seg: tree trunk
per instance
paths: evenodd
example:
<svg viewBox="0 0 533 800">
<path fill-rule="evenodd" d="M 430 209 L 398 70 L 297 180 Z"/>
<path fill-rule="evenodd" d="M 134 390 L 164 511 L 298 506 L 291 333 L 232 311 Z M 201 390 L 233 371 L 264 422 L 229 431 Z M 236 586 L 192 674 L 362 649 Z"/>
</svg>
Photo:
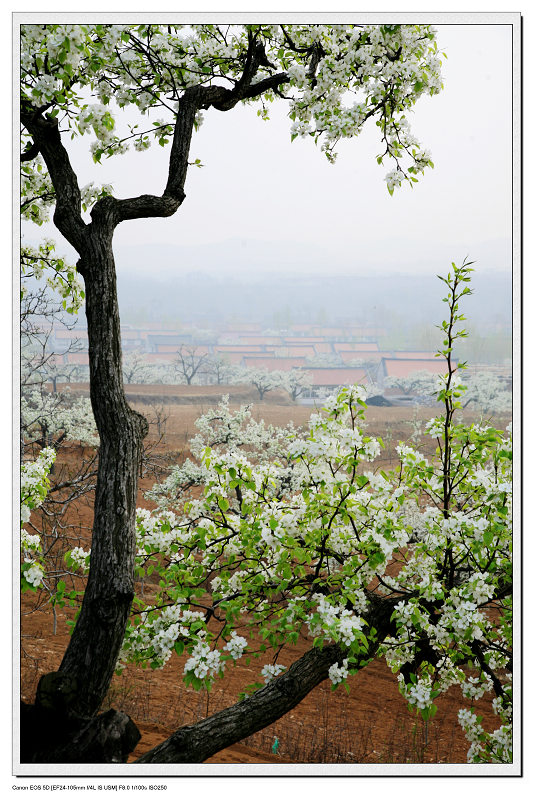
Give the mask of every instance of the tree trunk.
<svg viewBox="0 0 533 800">
<path fill-rule="evenodd" d="M 192 86 L 182 92 L 175 121 L 166 186 L 161 196 L 146 195 L 120 200 L 110 197 L 101 198 L 92 208 L 90 225 L 82 217 L 81 191 L 67 151 L 62 143 L 58 120 L 46 112 L 50 106 L 37 109 L 27 102 L 22 103 L 20 121 L 33 139 L 33 145 L 25 152 L 25 160 L 42 155 L 55 191 L 54 224 L 80 256 L 78 269 L 85 281 L 92 408 L 100 438 L 98 473 L 95 501 L 90 573 L 79 617 L 59 670 L 60 682 L 52 682 L 50 693 L 54 695 L 62 681 L 67 679 L 77 690 L 69 694 L 68 718 L 79 719 L 95 715 L 108 690 L 122 642 L 134 593 L 135 517 L 138 472 L 142 451 L 142 441 L 148 431 L 146 419 L 128 407 L 123 389 L 121 341 L 112 240 L 114 230 L 122 221 L 174 215 L 185 198 L 184 187 L 188 166 L 189 149 L 197 111 L 213 107 L 226 112 L 242 100 L 258 96 L 285 83 L 289 77 L 284 73 L 251 83 L 261 63 L 255 39 L 250 39 L 250 54 L 244 75 L 233 89 L 217 86 Z M 71 749 L 72 761 L 83 760 L 84 745 L 80 739 Z M 63 740 L 59 730 L 49 736 Z"/>
<path fill-rule="evenodd" d="M 78 681 L 80 689 L 74 700 L 76 713 L 86 717 L 96 713 L 106 693 L 113 674 L 123 638 L 134 593 L 135 519 L 139 467 L 142 450 L 142 440 L 149 430 L 145 418 L 128 407 L 124 393 L 121 368 L 121 343 L 115 272 L 111 241 L 112 231 L 103 236 L 106 227 L 99 226 L 99 230 L 88 237 L 87 251 L 77 266 L 85 280 L 90 372 L 90 392 L 93 411 L 100 437 L 100 445 L 91 552 L 91 567 L 80 615 L 59 670 Z"/>
<path fill-rule="evenodd" d="M 44 675 L 39 682 L 35 705 L 29 705 L 21 701 L 20 728 L 21 741 L 20 756 L 21 763 L 124 763 L 141 737 L 138 729 L 126 714 L 111 710 L 97 717 L 82 717 L 72 713 L 73 700 L 78 692 L 78 683 L 72 676 L 57 672 Z"/>
<path fill-rule="evenodd" d="M 96 717 L 82 718 L 51 709 L 45 709 L 38 705 L 31 706 L 21 702 L 21 713 L 20 717 L 21 735 L 20 763 L 125 763 L 129 755 L 134 749 L 140 738 L 139 730 L 125 713 L 110 710 Z M 56 674 L 52 673 L 44 677 Z"/>
</svg>

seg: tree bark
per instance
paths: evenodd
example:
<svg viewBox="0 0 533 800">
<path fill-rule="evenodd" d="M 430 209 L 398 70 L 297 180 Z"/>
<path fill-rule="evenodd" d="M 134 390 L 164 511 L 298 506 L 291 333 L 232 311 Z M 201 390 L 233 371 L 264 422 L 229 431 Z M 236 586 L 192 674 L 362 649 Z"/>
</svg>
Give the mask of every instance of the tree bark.
<svg viewBox="0 0 533 800">
<path fill-rule="evenodd" d="M 82 689 L 75 699 L 75 710 L 86 717 L 97 711 L 106 693 L 114 671 L 134 594 L 135 522 L 139 466 L 142 452 L 142 442 L 149 429 L 146 420 L 127 405 L 122 382 L 120 328 L 114 262 L 109 231 L 104 235 L 105 228 L 102 224 L 88 235 L 85 252 L 77 267 L 85 280 L 86 294 L 86 309 L 89 343 L 90 391 L 92 407 L 100 437 L 98 475 L 95 497 L 91 552 L 91 567 L 81 611 L 69 645 L 59 669 L 77 679 Z"/>
</svg>

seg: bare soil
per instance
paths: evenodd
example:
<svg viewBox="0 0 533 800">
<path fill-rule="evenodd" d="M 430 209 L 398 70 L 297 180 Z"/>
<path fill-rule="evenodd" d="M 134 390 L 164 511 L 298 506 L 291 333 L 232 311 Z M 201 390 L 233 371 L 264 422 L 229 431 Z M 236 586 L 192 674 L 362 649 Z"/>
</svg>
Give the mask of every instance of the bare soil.
<svg viewBox="0 0 533 800">
<path fill-rule="evenodd" d="M 427 723 L 409 711 L 397 688 L 397 680 L 382 660 L 376 660 L 349 680 L 349 695 L 342 687 L 333 693 L 328 680 L 316 688 L 296 708 L 272 725 L 209 759 L 209 763 L 232 764 L 321 763 L 341 764 L 360 763 L 370 764 L 465 763 L 468 745 L 457 722 L 457 710 L 468 705 L 455 686 L 441 698 L 435 718 Z M 131 666 L 113 680 L 103 709 L 110 707 L 129 713 L 141 731 L 143 737 L 129 761 L 134 760 L 165 739 L 179 726 L 192 723 L 234 703 L 247 685 L 257 680 L 262 663 L 271 660 L 268 656 L 248 664 L 236 663 L 209 693 L 186 688 L 182 681 L 184 657 L 173 656 L 164 669 L 155 671 Z M 58 669 L 69 638 L 67 621 L 73 617 L 73 610 L 67 607 L 57 610 L 55 624 L 50 604 L 39 605 L 39 596 L 28 592 L 23 596 L 21 608 L 21 697 L 27 702 L 33 702 L 39 676 Z M 152 397 L 168 397 L 165 407 L 166 420 L 164 438 L 156 445 L 158 438 L 153 425 L 150 433 L 157 455 L 181 459 L 188 455 L 187 442 L 195 432 L 194 421 L 230 387 L 176 387 L 156 386 L 136 387 L 137 395 L 133 404 L 149 417 Z M 384 451 L 376 467 L 388 467 L 395 463 L 394 447 L 399 439 L 406 441 L 413 432 L 413 409 L 369 407 L 366 419 L 366 431 L 384 438 Z M 275 425 L 283 425 L 292 419 L 297 425 L 305 425 L 315 408 L 282 402 L 269 402 L 277 398 L 267 395 L 270 401 L 254 405 L 253 416 Z M 301 640 L 297 645 L 285 647 L 280 662 L 287 666 L 300 657 L 313 643 Z M 91 526 L 91 504 L 82 503 L 77 506 L 75 522 L 82 531 Z M 80 448 L 73 445 L 64 449 L 61 457 L 66 464 L 80 458 Z M 475 704 L 476 713 L 491 717 L 491 696 Z M 138 505 L 147 504 L 142 494 L 154 481 L 148 472 L 141 481 Z M 438 409 L 420 409 L 417 418 L 428 419 L 438 413 Z M 241 399 L 239 393 L 230 400 L 237 407 L 253 398 Z M 507 424 L 507 420 L 494 420 L 498 427 Z M 272 750 L 276 737 L 278 741 L 277 753 Z M 144 591 L 150 593 L 150 586 L 145 584 Z M 177 389 L 181 399 L 174 400 Z"/>
</svg>

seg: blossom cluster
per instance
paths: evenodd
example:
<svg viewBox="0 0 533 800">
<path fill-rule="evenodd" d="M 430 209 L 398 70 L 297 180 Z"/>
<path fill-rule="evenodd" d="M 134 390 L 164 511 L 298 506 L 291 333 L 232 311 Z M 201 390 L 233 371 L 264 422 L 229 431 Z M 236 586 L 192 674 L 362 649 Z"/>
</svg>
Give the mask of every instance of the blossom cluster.
<svg viewBox="0 0 533 800">
<path fill-rule="evenodd" d="M 49 487 L 49 472 L 55 460 L 56 454 L 52 448 L 43 448 L 35 460 L 22 462 L 20 479 L 21 501 L 20 507 L 21 527 L 21 547 L 24 558 L 21 566 L 22 576 L 22 588 L 36 588 L 41 585 L 45 572 L 44 565 L 37 559 L 41 548 L 39 534 L 29 534 L 22 526 L 30 521 L 31 511 L 41 506 L 46 497 Z"/>
<path fill-rule="evenodd" d="M 433 703 L 432 688 L 431 680 L 427 677 L 419 680 L 413 684 L 406 685 L 402 675 L 399 675 L 399 682 L 400 690 L 410 705 L 421 710 L 430 708 Z"/>
<path fill-rule="evenodd" d="M 78 546 L 71 550 L 65 555 L 65 559 L 70 567 L 76 570 L 80 570 L 85 573 L 88 572 L 90 565 L 90 551 L 85 551 L 82 547 Z"/>
<path fill-rule="evenodd" d="M 28 283 L 33 280 L 40 281 L 44 278 L 48 287 L 61 298 L 63 308 L 69 313 L 73 314 L 79 311 L 82 306 L 85 296 L 83 285 L 75 268 L 55 253 L 55 243 L 47 238 L 37 248 L 25 245 L 21 249 L 21 293 L 24 297 L 27 293 Z"/>
<path fill-rule="evenodd" d="M 427 25 L 233 25 L 222 27 L 214 25 L 115 25 L 22 25 L 21 49 L 22 93 L 24 100 L 36 108 L 52 107 L 74 134 L 94 133 L 95 139 L 91 147 L 95 159 L 125 152 L 131 143 L 138 150 L 145 150 L 154 139 L 165 146 L 184 91 L 193 86 L 240 80 L 252 32 L 265 53 L 249 80 L 253 85 L 277 75 L 283 83 L 285 96 L 289 99 L 292 138 L 312 136 L 330 160 L 334 162 L 338 140 L 358 136 L 366 122 L 372 118 L 380 129 L 386 151 L 378 157 L 379 164 L 388 157 L 395 165 L 385 178 L 390 192 L 403 181 L 416 181 L 416 175 L 432 164 L 431 157 L 412 134 L 406 114 L 423 94 L 434 95 L 441 90 L 440 58 L 434 28 Z M 115 120 L 117 110 L 134 105 L 143 116 L 155 110 L 162 115 L 143 131 L 133 124 L 129 133 L 121 132 Z M 271 90 L 262 90 L 260 114 L 268 120 L 267 104 L 275 98 Z M 402 156 L 408 157 L 409 166 L 401 167 Z M 203 122 L 199 113 L 196 126 Z"/>
<path fill-rule="evenodd" d="M 341 683 L 347 679 L 349 674 L 348 664 L 348 660 L 344 658 L 342 665 L 337 663 L 333 665 L 329 668 L 328 675 L 331 682 L 334 686 L 337 684 Z"/>
<path fill-rule="evenodd" d="M 339 641 L 348 647 L 357 639 L 357 633 L 362 630 L 364 623 L 362 618 L 354 614 L 348 609 L 333 605 L 323 596 L 317 595 L 312 598 L 317 600 L 316 612 L 309 616 L 308 624 L 311 635 L 316 636 L 324 631 L 327 641 Z"/>
<path fill-rule="evenodd" d="M 287 668 L 279 663 L 273 664 L 267 664 L 262 667 L 261 673 L 263 676 L 265 684 L 269 683 L 272 680 L 283 672 Z"/>
<path fill-rule="evenodd" d="M 466 737 L 471 743 L 468 753 L 468 761 L 475 763 L 491 762 L 508 763 L 512 761 L 512 726 L 508 723 L 502 725 L 491 733 L 485 731 L 481 722 L 481 718 L 472 711 L 467 709 L 461 709 L 458 713 L 458 719 Z"/>
<path fill-rule="evenodd" d="M 81 192 L 82 206 L 85 211 L 101 198 L 112 195 L 113 187 L 109 184 L 103 184 L 99 187 L 97 186 L 92 181 L 80 189 Z"/>
<path fill-rule="evenodd" d="M 170 658 L 177 642 L 183 640 L 188 641 L 192 640 L 203 647 L 204 643 L 197 641 L 199 637 L 191 634 L 191 627 L 197 622 L 203 623 L 203 613 L 189 610 L 185 601 L 178 599 L 175 604 L 166 607 L 156 613 L 151 607 L 147 607 L 141 614 L 142 625 L 129 627 L 118 660 L 120 666 L 128 660 L 150 660 L 154 666 L 162 667 Z M 201 654 L 205 651 L 201 649 L 195 650 L 192 657 L 202 661 Z"/>
<path fill-rule="evenodd" d="M 77 441 L 88 446 L 96 446 L 100 444 L 90 400 L 82 397 L 71 399 L 68 392 L 54 393 L 38 389 L 24 393 L 21 398 L 21 421 L 27 438 L 37 440 L 46 439 L 46 443 L 53 444 L 65 438 L 72 441 Z"/>
<path fill-rule="evenodd" d="M 220 652 L 218 649 L 211 649 L 207 642 L 201 641 L 194 646 L 191 656 L 185 664 L 183 670 L 185 673 L 192 672 L 198 679 L 203 679 L 209 676 L 215 676 L 221 671 L 222 667 Z"/>
</svg>

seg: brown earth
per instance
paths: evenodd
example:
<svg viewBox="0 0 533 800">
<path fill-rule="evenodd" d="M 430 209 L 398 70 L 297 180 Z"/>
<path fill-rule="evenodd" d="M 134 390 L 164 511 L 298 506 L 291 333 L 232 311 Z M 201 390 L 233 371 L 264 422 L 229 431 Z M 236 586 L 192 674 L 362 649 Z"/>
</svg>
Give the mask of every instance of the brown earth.
<svg viewBox="0 0 533 800">
<path fill-rule="evenodd" d="M 381 659 L 370 664 L 349 680 L 349 694 L 342 688 L 332 692 L 328 681 L 315 688 L 296 708 L 272 725 L 209 759 L 209 763 L 357 763 L 376 764 L 399 763 L 465 763 L 468 747 L 456 718 L 456 712 L 467 704 L 455 687 L 440 699 L 436 717 L 427 724 L 409 710 L 398 691 L 396 678 Z M 181 679 L 185 657 L 173 656 L 164 669 L 156 671 L 130 666 L 113 679 L 103 710 L 110 707 L 125 711 L 134 719 L 143 736 L 129 761 L 134 760 L 164 740 L 180 726 L 193 723 L 237 701 L 245 686 L 256 680 L 264 658 L 249 666 L 237 663 L 209 692 L 197 692 L 184 686 Z M 57 669 L 68 642 L 65 621 L 71 614 L 58 610 L 58 632 L 53 636 L 51 615 L 48 608 L 23 616 L 22 631 L 21 697 L 27 702 L 33 701 L 38 678 L 43 674 Z M 302 655 L 312 642 L 301 642 L 296 646 L 285 647 L 280 660 L 286 667 Z M 476 703 L 476 712 L 489 716 L 491 697 Z M 272 749 L 276 736 L 280 743 L 275 756 Z M 29 605 L 24 601 L 22 613 L 29 611 Z"/>
<path fill-rule="evenodd" d="M 468 705 L 455 686 L 439 699 L 437 715 L 428 724 L 409 711 L 397 688 L 397 680 L 382 660 L 377 660 L 349 679 L 349 695 L 342 687 L 333 693 L 328 680 L 316 688 L 296 708 L 272 725 L 209 759 L 209 763 L 233 764 L 320 763 L 343 764 L 432 763 L 465 764 L 468 745 L 457 722 L 457 710 Z M 129 761 L 135 759 L 168 737 L 177 727 L 197 721 L 237 701 L 245 686 L 257 680 L 262 664 L 272 660 L 264 656 L 248 665 L 237 662 L 209 692 L 197 692 L 184 686 L 182 679 L 185 656 L 173 655 L 164 669 L 156 671 L 130 666 L 114 678 L 104 705 L 129 713 L 141 731 L 143 737 Z M 56 611 L 56 633 L 51 605 L 34 593 L 25 593 L 21 607 L 21 697 L 27 702 L 33 701 L 39 676 L 58 668 L 69 638 L 67 620 L 73 616 L 73 610 L 66 607 Z M 223 394 L 219 387 L 146 387 L 146 402 L 135 401 L 134 405 L 149 416 L 152 399 L 161 390 L 171 401 L 165 404 L 166 423 L 163 441 L 158 443 L 154 425 L 151 433 L 156 455 L 182 459 L 188 455 L 187 440 L 195 433 L 194 420 Z M 413 409 L 368 407 L 366 418 L 366 432 L 383 436 L 385 448 L 377 467 L 389 467 L 395 462 L 394 446 L 399 439 L 407 440 L 412 433 Z M 297 425 L 305 425 L 314 407 L 266 402 L 254 404 L 253 417 L 280 426 L 292 419 Z M 91 505 L 84 502 L 76 507 L 77 542 L 88 548 L 87 532 L 91 522 Z M 312 642 L 301 641 L 295 646 L 285 646 L 279 661 L 287 667 L 305 652 Z M 63 449 L 61 457 L 66 466 L 80 459 L 80 448 L 73 445 Z M 476 712 L 491 717 L 491 697 L 476 703 Z M 139 505 L 147 504 L 141 493 L 153 484 L 153 476 L 147 472 L 141 482 Z M 439 412 L 435 409 L 420 409 L 418 419 L 427 419 Z M 252 399 L 231 396 L 231 402 L 237 406 Z M 276 753 L 271 752 L 276 736 L 280 744 Z M 181 399 L 176 403 L 173 394 L 178 389 Z M 191 396 L 192 402 L 183 403 L 185 396 Z M 144 585 L 144 592 L 150 593 L 150 585 Z M 507 420 L 499 420 L 498 427 L 505 425 Z M 200 397 L 199 388 L 208 390 Z M 466 422 L 475 416 L 465 414 Z"/>
</svg>

